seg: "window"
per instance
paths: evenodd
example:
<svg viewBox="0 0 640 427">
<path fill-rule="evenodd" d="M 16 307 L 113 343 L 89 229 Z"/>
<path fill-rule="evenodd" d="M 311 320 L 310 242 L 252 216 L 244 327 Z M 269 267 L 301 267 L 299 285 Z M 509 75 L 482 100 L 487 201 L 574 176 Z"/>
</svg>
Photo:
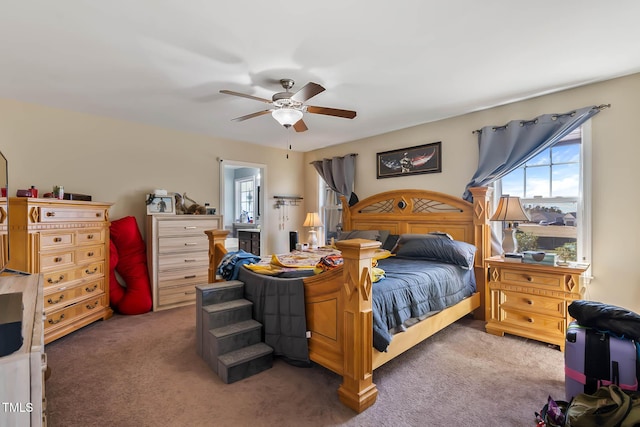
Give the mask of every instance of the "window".
<svg viewBox="0 0 640 427">
<path fill-rule="evenodd" d="M 241 222 L 245 222 L 243 217 L 246 216 L 246 223 L 254 219 L 255 215 L 254 209 L 255 201 L 255 178 L 251 177 L 239 179 L 235 179 L 236 193 L 236 218 L 240 219 Z"/>
<path fill-rule="evenodd" d="M 536 250 L 559 253 L 560 258 L 572 261 L 588 262 L 590 255 L 590 234 L 588 200 L 590 186 L 587 181 L 588 173 L 585 160 L 590 158 L 590 143 L 584 135 L 588 134 L 587 125 L 582 126 L 551 147 L 530 159 L 522 166 L 496 182 L 496 202 L 503 193 L 520 197 L 523 206 L 531 219 L 529 223 L 519 224 L 516 236 L 520 250 Z"/>
<path fill-rule="evenodd" d="M 326 243 L 329 244 L 332 237 L 337 238 L 342 228 L 342 206 L 339 194 L 332 190 L 321 177 L 318 177 L 319 181 L 319 206 L 321 206 L 321 218 L 323 222 L 326 239 Z M 320 233 L 317 240 L 322 241 L 322 237 Z"/>
</svg>

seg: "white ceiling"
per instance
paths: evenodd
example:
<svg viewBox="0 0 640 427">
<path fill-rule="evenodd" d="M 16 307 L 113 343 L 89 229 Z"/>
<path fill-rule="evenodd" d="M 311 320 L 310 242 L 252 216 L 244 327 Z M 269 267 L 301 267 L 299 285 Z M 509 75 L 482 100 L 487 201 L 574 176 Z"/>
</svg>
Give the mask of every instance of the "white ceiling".
<svg viewBox="0 0 640 427">
<path fill-rule="evenodd" d="M 321 0 L 317 1 L 247 0 L 3 0 L 0 15 L 0 97 L 13 99 L 282 148 L 290 142 L 294 150 L 307 151 L 623 75 L 640 72 L 640 2 L 633 0 L 541 0 L 535 1 L 479 0 Z M 358 111 L 353 120 L 306 113 L 305 120 L 309 130 L 301 134 L 283 128 L 269 114 L 238 123 L 230 119 L 266 109 L 265 103 L 218 93 L 222 88 L 270 99 L 273 93 L 282 91 L 278 79 L 293 78 L 298 89 L 311 80 L 327 88 L 308 104 Z"/>
</svg>

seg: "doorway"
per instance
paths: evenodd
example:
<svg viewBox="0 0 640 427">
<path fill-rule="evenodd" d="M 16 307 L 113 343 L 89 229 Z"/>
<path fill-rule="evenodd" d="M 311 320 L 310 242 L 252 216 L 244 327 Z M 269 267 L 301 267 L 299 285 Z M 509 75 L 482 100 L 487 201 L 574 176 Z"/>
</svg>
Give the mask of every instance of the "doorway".
<svg viewBox="0 0 640 427">
<path fill-rule="evenodd" d="M 219 159 L 220 165 L 220 211 L 223 216 L 224 229 L 230 230 L 225 244 L 228 250 L 238 250 L 238 230 L 259 230 L 260 238 L 260 253 L 264 253 L 264 240 L 262 236 L 262 228 L 266 221 L 265 198 L 266 190 L 265 186 L 266 180 L 266 165 L 225 159 Z"/>
</svg>

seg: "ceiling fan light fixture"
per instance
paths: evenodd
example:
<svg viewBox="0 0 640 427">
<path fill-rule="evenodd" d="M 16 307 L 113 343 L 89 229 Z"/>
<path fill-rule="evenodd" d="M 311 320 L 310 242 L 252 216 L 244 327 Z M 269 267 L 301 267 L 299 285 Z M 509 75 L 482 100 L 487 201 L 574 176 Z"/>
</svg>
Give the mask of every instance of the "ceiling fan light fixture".
<svg viewBox="0 0 640 427">
<path fill-rule="evenodd" d="M 303 116 L 303 112 L 297 109 L 289 108 L 280 108 L 272 111 L 272 115 L 274 119 L 284 126 L 291 126 L 298 122 Z"/>
</svg>

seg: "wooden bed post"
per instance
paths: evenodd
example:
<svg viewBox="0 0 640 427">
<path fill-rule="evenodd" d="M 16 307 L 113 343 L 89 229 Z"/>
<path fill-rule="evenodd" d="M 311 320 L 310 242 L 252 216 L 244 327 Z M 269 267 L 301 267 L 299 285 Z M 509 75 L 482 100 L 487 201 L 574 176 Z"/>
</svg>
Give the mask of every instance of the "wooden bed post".
<svg viewBox="0 0 640 427">
<path fill-rule="evenodd" d="M 491 211 L 491 196 L 494 189 L 487 187 L 474 187 L 469 189 L 473 196 L 473 209 L 474 215 L 473 219 L 475 238 L 477 249 L 474 265 L 477 289 L 480 291 L 480 309 L 475 311 L 474 318 L 481 320 L 489 320 L 489 308 L 488 301 L 489 295 L 487 275 L 488 274 L 485 259 L 491 256 L 491 229 L 489 220 Z"/>
<path fill-rule="evenodd" d="M 337 247 L 341 252 L 344 260 L 342 297 L 343 303 L 343 329 L 342 333 L 343 363 L 343 382 L 338 391 L 339 399 L 347 406 L 359 413 L 375 403 L 378 391 L 372 379 L 373 370 L 372 353 L 373 346 L 372 277 L 372 258 L 376 250 L 380 246 L 380 242 L 361 239 L 354 239 L 336 242 Z"/>
<path fill-rule="evenodd" d="M 221 230 L 218 229 L 214 230 L 207 230 L 203 232 L 208 236 L 209 242 L 209 252 L 208 250 L 209 258 L 208 282 L 213 283 L 217 281 L 222 281 L 223 279 L 216 280 L 216 273 L 217 267 L 223 258 L 226 251 L 224 244 L 229 231 L 230 230 Z"/>
</svg>

